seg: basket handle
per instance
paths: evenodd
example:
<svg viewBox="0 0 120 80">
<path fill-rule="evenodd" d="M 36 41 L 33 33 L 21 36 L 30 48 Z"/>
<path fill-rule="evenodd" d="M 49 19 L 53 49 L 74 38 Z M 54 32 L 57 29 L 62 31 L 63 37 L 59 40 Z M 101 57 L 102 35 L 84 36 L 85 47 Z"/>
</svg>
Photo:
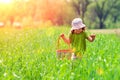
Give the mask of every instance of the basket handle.
<svg viewBox="0 0 120 80">
<path fill-rule="evenodd" d="M 60 39 L 62 39 L 60 35 L 57 40 L 57 49 L 59 49 Z M 70 44 L 66 44 L 68 45 L 68 48 L 70 48 Z M 63 41 L 64 41 L 64 40 L 63 39 Z"/>
</svg>

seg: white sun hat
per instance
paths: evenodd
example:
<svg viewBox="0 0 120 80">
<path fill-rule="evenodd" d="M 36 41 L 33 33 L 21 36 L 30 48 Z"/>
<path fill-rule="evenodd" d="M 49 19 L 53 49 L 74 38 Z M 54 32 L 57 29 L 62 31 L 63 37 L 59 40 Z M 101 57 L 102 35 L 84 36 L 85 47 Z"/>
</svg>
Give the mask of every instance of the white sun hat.
<svg viewBox="0 0 120 80">
<path fill-rule="evenodd" d="M 81 18 L 76 18 L 75 19 L 74 18 L 72 22 L 72 26 L 71 30 L 84 28 L 85 27 L 85 23 L 84 25 Z"/>
</svg>

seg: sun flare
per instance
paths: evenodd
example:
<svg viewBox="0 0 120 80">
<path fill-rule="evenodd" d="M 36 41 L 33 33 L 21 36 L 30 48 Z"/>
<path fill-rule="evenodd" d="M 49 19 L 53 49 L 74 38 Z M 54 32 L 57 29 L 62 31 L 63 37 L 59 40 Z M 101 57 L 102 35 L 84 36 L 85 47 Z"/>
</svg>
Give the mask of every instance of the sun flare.
<svg viewBox="0 0 120 80">
<path fill-rule="evenodd" d="M 0 0 L 0 3 L 8 4 L 11 3 L 12 0 Z"/>
</svg>

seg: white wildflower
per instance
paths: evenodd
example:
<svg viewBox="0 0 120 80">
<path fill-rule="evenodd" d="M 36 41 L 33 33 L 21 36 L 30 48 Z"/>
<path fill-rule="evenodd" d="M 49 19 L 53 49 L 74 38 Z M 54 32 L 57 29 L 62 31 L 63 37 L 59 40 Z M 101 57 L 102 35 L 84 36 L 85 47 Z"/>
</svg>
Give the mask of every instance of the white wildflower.
<svg viewBox="0 0 120 80">
<path fill-rule="evenodd" d="M 13 76 L 17 78 L 20 78 L 20 76 L 19 76 L 13 72 Z"/>
<path fill-rule="evenodd" d="M 100 55 L 98 58 L 98 60 L 101 60 L 102 59 Z"/>
<path fill-rule="evenodd" d="M 94 80 L 94 78 L 91 79 Z"/>
<path fill-rule="evenodd" d="M 6 71 L 3 75 L 4 75 L 5 78 L 7 75 Z"/>
<path fill-rule="evenodd" d="M 106 59 L 104 59 L 104 62 L 106 62 Z"/>
<path fill-rule="evenodd" d="M 2 64 L 3 60 L 0 60 L 0 64 Z"/>
<path fill-rule="evenodd" d="M 72 71 L 71 75 L 75 75 Z"/>
</svg>

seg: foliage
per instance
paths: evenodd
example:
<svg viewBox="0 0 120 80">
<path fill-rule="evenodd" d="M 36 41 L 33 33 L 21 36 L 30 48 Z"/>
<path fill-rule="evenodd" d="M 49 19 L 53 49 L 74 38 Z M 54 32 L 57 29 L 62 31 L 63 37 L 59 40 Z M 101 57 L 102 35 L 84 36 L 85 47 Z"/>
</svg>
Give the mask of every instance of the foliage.
<svg viewBox="0 0 120 80">
<path fill-rule="evenodd" d="M 87 11 L 87 6 L 89 5 L 90 1 L 88 0 L 71 0 L 70 2 L 71 6 L 75 9 L 73 10 L 78 14 L 75 14 L 79 16 L 77 17 L 81 17 L 84 23 L 85 12 Z"/>
<path fill-rule="evenodd" d="M 10 26 L 17 22 L 22 24 L 22 26 L 34 26 L 38 25 L 33 23 L 44 23 L 49 22 L 54 25 L 70 25 L 73 18 L 77 17 L 81 17 L 82 18 L 84 23 L 91 27 L 88 28 L 109 28 L 109 27 L 108 25 L 107 27 L 108 21 L 110 25 L 112 22 L 116 26 L 119 21 L 120 23 L 120 13 L 119 9 L 120 5 L 120 1 L 118 0 L 59 0 L 61 1 L 57 0 L 11 0 L 12 2 L 8 4 L 5 4 L 0 2 L 0 22 L 4 23 L 6 25 L 10 25 Z M 110 20 L 112 21 L 109 21 Z"/>
<path fill-rule="evenodd" d="M 119 80 L 120 76 L 120 63 L 119 65 L 120 59 L 120 53 L 119 55 L 120 49 L 119 50 L 120 44 L 119 39 L 116 35 L 112 34 L 97 34 L 95 42 L 91 43 L 87 42 L 87 50 L 82 59 L 83 60 L 77 60 L 73 61 L 64 59 L 65 60 L 58 60 L 57 61 L 55 49 L 56 51 L 56 45 L 57 39 L 60 33 L 64 32 L 66 35 L 69 31 L 69 28 L 60 27 L 62 28 L 54 27 L 55 28 L 51 27 L 50 28 L 32 29 L 20 29 L 20 30 L 5 28 L 7 29 L 1 28 L 0 31 L 0 79 L 3 80 L 63 80 L 96 80 L 100 79 L 105 80 Z"/>
<path fill-rule="evenodd" d="M 119 5 L 118 5 L 120 1 L 116 0 L 103 0 L 97 1 L 99 0 L 93 0 L 95 1 L 91 3 L 88 7 L 88 12 L 86 13 L 88 18 L 89 15 L 91 17 L 87 19 L 91 19 L 87 22 L 91 25 L 89 26 L 99 26 L 97 27 L 101 29 L 104 28 L 108 27 L 110 26 L 106 26 L 106 21 L 110 19 L 110 15 L 112 15 L 112 17 L 111 17 L 113 21 L 109 22 L 112 23 L 110 22 L 115 22 L 119 19 L 115 17 L 117 16 L 118 18 L 119 14 L 119 10 L 118 12 L 117 8 Z M 97 23 L 95 24 L 97 25 L 90 24 L 93 22 Z M 117 7 L 115 7 L 116 5 Z"/>
</svg>

